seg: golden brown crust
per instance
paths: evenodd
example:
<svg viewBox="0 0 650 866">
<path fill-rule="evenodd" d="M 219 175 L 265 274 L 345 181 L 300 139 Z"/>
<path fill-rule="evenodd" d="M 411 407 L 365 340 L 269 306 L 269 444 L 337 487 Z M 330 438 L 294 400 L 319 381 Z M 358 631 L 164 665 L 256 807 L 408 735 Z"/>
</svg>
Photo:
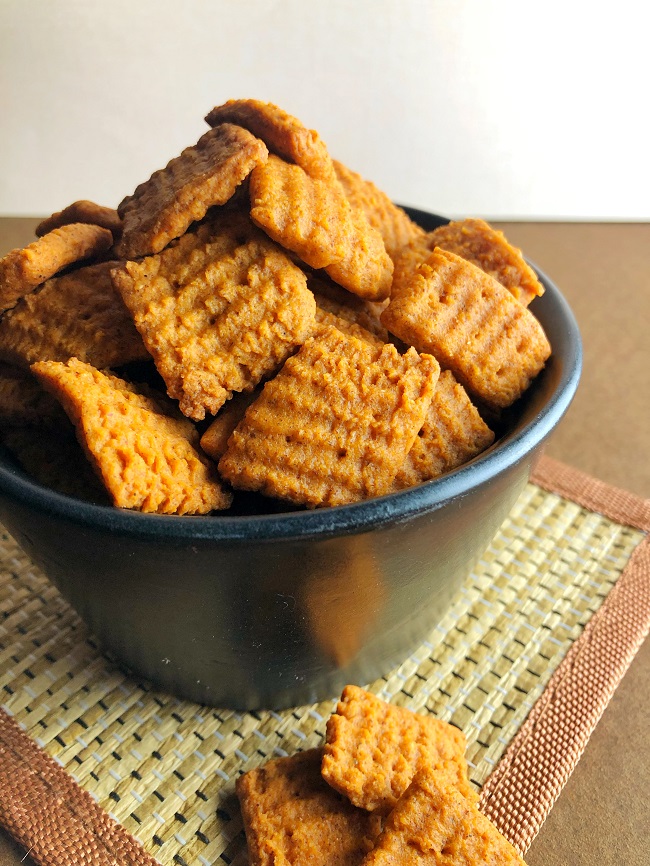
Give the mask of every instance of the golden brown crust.
<svg viewBox="0 0 650 866">
<path fill-rule="evenodd" d="M 382 826 L 379 818 L 354 807 L 325 783 L 319 773 L 321 753 L 317 748 L 288 757 L 276 759 L 239 777 L 236 783 L 247 839 L 250 866 L 357 866 L 370 849 Z"/>
<path fill-rule="evenodd" d="M 363 866 L 525 866 L 524 861 L 514 848 L 488 819 L 477 810 L 476 803 L 465 797 L 434 772 L 425 771 L 417 774 L 410 786 L 386 820 L 386 824 L 373 849 L 364 860 Z"/>
<path fill-rule="evenodd" d="M 73 223 L 55 229 L 37 240 L 23 249 L 14 249 L 0 260 L 0 312 L 10 308 L 22 297 L 69 265 L 105 252 L 111 247 L 113 240 L 111 232 L 101 226 Z"/>
<path fill-rule="evenodd" d="M 248 393 L 235 393 L 232 397 L 221 409 L 216 417 L 202 435 L 200 441 L 201 448 L 211 459 L 217 462 L 227 449 L 227 444 L 231 434 L 243 418 L 247 409 L 259 396 L 260 391 L 256 390 Z"/>
<path fill-rule="evenodd" d="M 381 347 L 385 342 L 355 322 L 322 308 L 317 302 L 315 321 L 314 336 L 324 328 L 335 327 L 341 332 L 357 338 L 377 347 Z"/>
<path fill-rule="evenodd" d="M 80 442 L 116 506 L 161 514 L 203 514 L 230 506 L 231 496 L 223 489 L 213 465 L 198 452 L 198 434 L 190 422 L 170 411 L 164 411 L 156 400 L 139 392 L 137 388 L 73 358 L 67 364 L 51 361 L 38 362 L 31 368 L 43 385 L 59 400 L 75 427 Z"/>
<path fill-rule="evenodd" d="M 322 767 L 323 778 L 358 807 L 383 813 L 389 812 L 410 784 L 415 773 L 422 769 L 433 768 L 470 797 L 475 797 L 467 779 L 467 767 L 464 756 L 465 738 L 458 729 L 433 717 L 417 714 L 405 708 L 389 704 L 358 687 L 349 685 L 344 689 L 336 711 L 328 720 Z"/>
<path fill-rule="evenodd" d="M 245 417 L 230 438 L 227 451 L 219 462 L 220 473 L 237 488 L 255 490 L 294 503 L 311 507 L 344 504 L 387 493 L 425 418 L 440 368 L 434 358 L 411 351 L 401 357 L 393 345 L 375 346 L 329 327 L 310 340 L 284 366 L 276 378 L 266 384 L 260 397 L 248 410 Z"/>
<path fill-rule="evenodd" d="M 122 222 L 118 212 L 114 209 L 99 205 L 89 200 L 77 200 L 62 210 L 54 213 L 40 222 L 35 229 L 35 234 L 39 237 L 44 235 L 56 228 L 72 223 L 85 223 L 100 226 L 111 231 L 114 239 L 120 236 L 122 228 Z"/>
<path fill-rule="evenodd" d="M 122 300 L 113 287 L 111 272 L 120 262 L 106 262 L 80 268 L 69 274 L 51 279 L 39 289 L 26 296 L 0 320 L 0 357 L 18 365 L 28 366 L 39 360 L 65 361 L 72 356 L 100 368 L 117 366 L 137 360 L 146 360 L 149 355 Z"/>
<path fill-rule="evenodd" d="M 382 321 L 391 332 L 420 351 L 433 353 L 444 368 L 450 369 L 465 388 L 492 408 L 505 408 L 521 396 L 541 370 L 551 351 L 548 341 L 540 324 L 525 306 L 515 300 L 511 293 L 489 275 L 459 256 L 436 248 L 425 263 L 418 266 L 413 277 L 406 283 L 393 288 L 390 304 L 382 314 Z"/>
<path fill-rule="evenodd" d="M 265 160 L 268 152 L 264 144 L 244 129 L 228 124 L 224 124 L 202 135 L 196 145 L 187 148 L 164 168 L 155 172 L 149 180 L 138 186 L 133 194 L 122 201 L 117 210 L 123 219 L 122 238 L 116 246 L 116 255 L 128 259 L 159 252 L 174 239 L 180 237 L 194 221 L 202 220 L 210 206 L 226 204 L 254 167 Z"/>
<path fill-rule="evenodd" d="M 20 424 L 29 424 L 33 425 L 59 423 L 65 420 L 65 416 L 58 402 L 42 388 L 32 374 L 28 371 L 0 361 L 0 426 Z"/>
<path fill-rule="evenodd" d="M 305 276 L 276 245 L 241 216 L 234 214 L 210 220 L 162 253 L 139 262 L 129 262 L 112 272 L 114 283 L 131 313 L 141 336 L 167 386 L 169 396 L 179 401 L 182 412 L 197 421 L 217 412 L 234 391 L 250 391 L 265 377 L 271 375 L 312 332 L 316 301 L 307 288 Z"/>
</svg>

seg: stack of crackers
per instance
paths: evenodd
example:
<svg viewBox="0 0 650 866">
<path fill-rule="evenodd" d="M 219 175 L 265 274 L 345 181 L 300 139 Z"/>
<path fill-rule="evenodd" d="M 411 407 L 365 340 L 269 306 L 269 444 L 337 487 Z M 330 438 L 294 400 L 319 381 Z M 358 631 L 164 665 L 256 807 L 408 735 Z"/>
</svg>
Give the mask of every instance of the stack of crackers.
<svg viewBox="0 0 650 866">
<path fill-rule="evenodd" d="M 294 506 L 318 507 L 348 504 L 429 481 L 467 462 L 492 444 L 500 413 L 517 401 L 542 369 L 552 349 L 528 305 L 544 289 L 517 249 L 482 220 L 462 220 L 426 233 L 373 184 L 331 158 L 320 136 L 274 105 L 253 100 L 231 100 L 208 113 L 209 131 L 126 197 L 116 210 L 79 200 L 37 226 L 37 241 L 0 259 L 0 423 L 6 443 L 26 469 L 56 489 L 129 509 L 168 514 L 205 514 L 231 507 L 234 491 L 252 491 Z M 80 445 L 77 468 L 69 453 L 75 439 Z M 52 452 L 60 449 L 67 459 L 57 466 Z"/>
<path fill-rule="evenodd" d="M 242 810 L 251 866 L 300 866 L 398 866 L 414 864 L 440 866 L 523 866 L 525 861 L 478 808 L 478 797 L 468 781 L 464 734 L 447 723 L 385 702 L 356 686 L 346 686 L 335 713 L 328 720 L 325 746 L 274 760 L 237 778 L 236 788 Z"/>
</svg>

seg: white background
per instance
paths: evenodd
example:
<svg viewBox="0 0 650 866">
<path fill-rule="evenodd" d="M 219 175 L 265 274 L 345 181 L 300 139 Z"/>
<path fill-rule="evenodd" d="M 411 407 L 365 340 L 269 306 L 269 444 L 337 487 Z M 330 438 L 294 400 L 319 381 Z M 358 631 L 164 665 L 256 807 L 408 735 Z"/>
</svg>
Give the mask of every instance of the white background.
<svg viewBox="0 0 650 866">
<path fill-rule="evenodd" d="M 275 102 L 321 132 L 333 155 L 376 182 L 397 201 L 450 215 L 527 218 L 650 219 L 648 14 L 640 0 L 603 4 L 564 0 L 288 0 L 0 0 L 0 215 L 41 215 L 83 196 L 111 206 L 205 131 L 203 116 L 214 105 L 233 97 L 254 97 Z"/>
</svg>

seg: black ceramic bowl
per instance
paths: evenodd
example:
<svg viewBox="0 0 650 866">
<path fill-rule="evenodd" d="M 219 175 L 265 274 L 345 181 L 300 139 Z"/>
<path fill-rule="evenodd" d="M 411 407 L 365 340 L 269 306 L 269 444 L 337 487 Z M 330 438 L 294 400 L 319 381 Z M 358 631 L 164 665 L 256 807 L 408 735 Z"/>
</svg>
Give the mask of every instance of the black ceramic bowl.
<svg viewBox="0 0 650 866">
<path fill-rule="evenodd" d="M 566 410 L 577 387 L 581 366 L 581 343 L 574 317 L 558 289 L 540 272 L 547 292 L 532 305 L 554 348 L 549 363 L 516 410 L 512 426 L 487 452 L 447 476 L 405 491 L 353 505 L 318 510 L 246 516 L 180 517 L 148 515 L 89 504 L 45 489 L 23 474 L 6 454 L 0 454 L 0 518 L 27 554 L 40 566 L 87 623 L 103 645 L 132 670 L 165 689 L 198 702 L 243 709 L 280 708 L 335 696 L 346 682 L 366 683 L 386 672 L 410 653 L 441 618 L 457 588 L 488 544 L 520 494 L 545 441 Z M 427 230 L 446 221 L 421 211 L 409 211 Z"/>
</svg>

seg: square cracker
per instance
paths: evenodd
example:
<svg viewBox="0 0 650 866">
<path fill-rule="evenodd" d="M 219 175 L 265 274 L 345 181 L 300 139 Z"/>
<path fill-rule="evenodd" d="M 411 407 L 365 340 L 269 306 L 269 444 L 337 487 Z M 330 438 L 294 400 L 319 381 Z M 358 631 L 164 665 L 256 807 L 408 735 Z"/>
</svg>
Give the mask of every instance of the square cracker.
<svg viewBox="0 0 650 866">
<path fill-rule="evenodd" d="M 467 767 L 464 756 L 465 738 L 461 731 L 449 724 L 433 717 L 415 713 L 405 708 L 390 704 L 356 686 L 348 685 L 344 690 L 335 713 L 328 720 L 322 767 L 323 778 L 359 808 L 386 813 L 394 806 L 419 770 L 431 767 L 472 798 L 476 797 L 467 780 Z"/>
<path fill-rule="evenodd" d="M 129 262 L 112 272 L 114 283 L 130 311 L 147 348 L 167 386 L 169 397 L 179 400 L 181 412 L 199 421 L 208 413 L 215 415 L 233 392 L 252 390 L 261 380 L 275 372 L 292 352 L 309 336 L 313 328 L 315 301 L 306 284 L 306 277 L 276 245 L 239 213 L 219 216 L 201 225 L 195 233 L 187 233 L 172 247 L 141 262 Z"/>
<path fill-rule="evenodd" d="M 381 828 L 380 818 L 356 808 L 324 782 L 320 774 L 321 750 L 313 749 L 285 758 L 276 759 L 239 777 L 236 783 L 236 790 L 241 806 L 251 866 L 357 866 L 370 849 Z"/>
<path fill-rule="evenodd" d="M 286 363 L 276 378 L 269 382 L 232 435 L 219 465 L 221 473 L 236 488 L 254 490 L 297 504 L 313 507 L 344 504 L 387 493 L 426 415 L 440 369 L 434 358 L 410 350 L 402 357 L 393 345 L 374 345 L 326 326 Z"/>
<path fill-rule="evenodd" d="M 118 378 L 101 372 L 87 364 L 72 358 L 66 363 L 47 361 L 35 363 L 31 369 L 46 389 L 58 399 L 76 428 L 78 439 L 116 506 L 160 514 L 203 514 L 230 506 L 231 495 L 223 489 L 214 466 L 198 452 L 199 436 L 192 423 L 179 416 L 174 408 Z"/>
<path fill-rule="evenodd" d="M 187 148 L 164 168 L 155 172 L 150 179 L 138 186 L 133 194 L 122 201 L 117 210 L 123 220 L 122 237 L 115 249 L 119 256 L 128 259 L 159 252 L 174 239 L 182 236 L 192 223 L 203 218 L 211 206 L 225 204 L 256 165 L 266 160 L 268 152 L 264 143 L 244 129 L 228 124 L 224 124 L 202 135 L 197 144 Z"/>
<path fill-rule="evenodd" d="M 373 849 L 364 860 L 364 866 L 491 866 L 525 866 L 524 861 L 514 848 L 488 819 L 479 812 L 475 802 L 465 797 L 434 772 L 428 770 L 419 772 L 386 820 L 386 824 Z"/>
</svg>

